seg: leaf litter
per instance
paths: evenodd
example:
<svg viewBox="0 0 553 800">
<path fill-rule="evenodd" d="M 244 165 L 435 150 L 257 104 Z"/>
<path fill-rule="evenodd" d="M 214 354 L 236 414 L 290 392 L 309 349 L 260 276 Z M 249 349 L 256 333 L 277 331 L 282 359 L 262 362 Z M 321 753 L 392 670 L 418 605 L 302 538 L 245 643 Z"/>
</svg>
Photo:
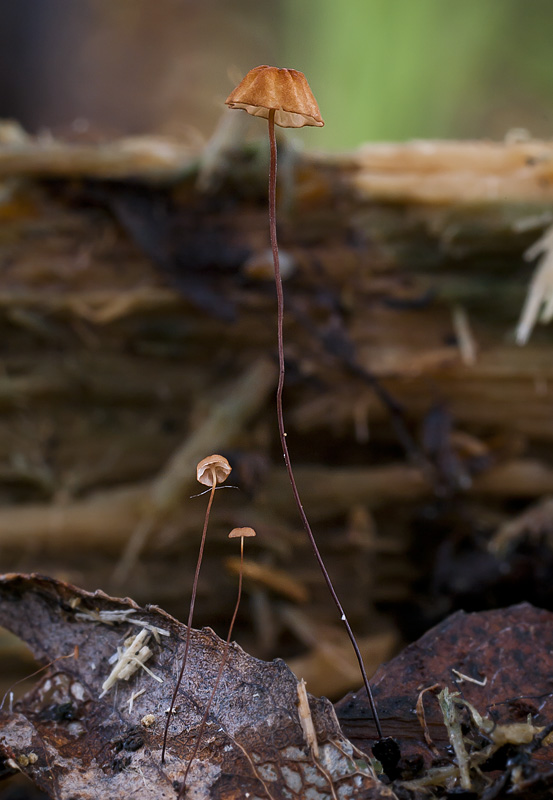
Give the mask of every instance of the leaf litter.
<svg viewBox="0 0 553 800">
<path fill-rule="evenodd" d="M 0 577 L 0 623 L 27 643 L 39 662 L 49 664 L 31 691 L 0 714 L 0 751 L 7 766 L 25 772 L 38 787 L 57 800 L 111 800 L 115 797 L 175 798 L 195 743 L 199 725 L 223 656 L 224 644 L 210 629 L 192 630 L 187 668 L 171 721 L 165 765 L 160 760 L 164 726 L 185 641 L 186 627 L 155 606 L 140 608 L 132 600 L 112 598 L 102 592 L 89 593 L 52 578 L 12 574 Z M 298 680 L 281 660 L 268 663 L 255 659 L 233 643 L 211 710 L 201 745 L 187 782 L 187 798 L 310 798 L 395 798 L 393 791 L 379 781 L 370 759 L 355 749 L 343 735 L 330 701 L 309 697 L 308 704 L 313 733 L 306 739 L 304 716 L 307 708 L 298 706 Z M 78 657 L 60 659 L 78 646 Z"/>
<path fill-rule="evenodd" d="M 402 756 L 391 784 L 408 792 L 407 796 L 481 798 L 488 800 L 501 797 L 550 798 L 553 790 L 553 613 L 524 603 L 504 609 L 473 613 L 457 612 L 429 631 L 376 673 L 372 682 L 384 728 L 399 742 Z M 361 751 L 370 752 L 374 737 L 367 703 L 361 693 L 348 695 L 335 706 L 344 733 Z"/>
<path fill-rule="evenodd" d="M 550 797 L 553 784 L 553 613 L 524 604 L 507 609 L 469 614 L 459 611 L 422 637 L 377 673 L 373 682 L 385 733 L 396 738 L 402 755 L 398 765 L 381 765 L 373 758 L 374 726 L 363 693 L 349 695 L 334 707 L 324 698 L 312 698 L 281 659 L 268 664 L 250 656 L 233 643 L 196 757 L 190 770 L 186 792 L 189 798 L 251 798 L 325 800 L 396 800 L 461 796 L 465 798 Z M 114 797 L 177 798 L 226 645 L 209 629 L 191 632 L 189 662 L 170 725 L 166 764 L 160 762 L 163 732 L 185 639 L 186 627 L 155 606 L 140 607 L 131 600 L 113 598 L 100 591 L 90 593 L 51 578 L 13 574 L 0 577 L 0 623 L 24 640 L 45 667 L 32 691 L 0 712 L 0 751 L 5 771 L 20 770 L 55 800 L 106 800 Z"/>
</svg>

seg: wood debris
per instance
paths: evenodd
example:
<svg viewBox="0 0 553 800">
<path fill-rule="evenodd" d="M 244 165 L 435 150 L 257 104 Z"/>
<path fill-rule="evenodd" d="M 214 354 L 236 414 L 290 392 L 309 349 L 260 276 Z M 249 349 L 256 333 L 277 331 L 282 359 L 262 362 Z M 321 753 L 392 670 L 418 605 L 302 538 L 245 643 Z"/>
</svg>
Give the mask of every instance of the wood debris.
<svg viewBox="0 0 553 800">
<path fill-rule="evenodd" d="M 150 634 L 144 627 L 140 632 L 133 637 L 125 639 L 123 648 L 118 647 L 116 653 L 109 659 L 109 663 L 114 665 L 110 673 L 103 683 L 100 699 L 106 695 L 115 685 L 119 681 L 127 681 L 140 669 L 145 671 L 158 682 L 163 682 L 162 678 L 154 674 L 144 663 L 153 656 L 153 652 L 148 645 Z"/>
<path fill-rule="evenodd" d="M 0 305 L 3 351 L 0 381 L 0 538 L 5 568 L 51 573 L 89 587 L 105 586 L 183 614 L 201 518 L 194 492 L 194 465 L 206 452 L 221 451 L 232 464 L 238 490 L 221 493 L 199 588 L 198 623 L 224 627 L 233 601 L 233 581 L 222 568 L 228 555 L 223 539 L 230 528 L 252 523 L 259 533 L 253 560 L 265 572 L 248 586 L 258 625 L 244 604 L 237 622 L 237 637 L 250 651 L 269 659 L 284 652 L 322 694 L 356 685 L 339 643 L 327 647 L 292 632 L 282 618 L 283 604 L 302 601 L 308 619 L 328 630 L 332 616 L 317 569 L 304 550 L 283 465 L 275 455 L 275 307 L 262 267 L 267 251 L 266 182 L 256 147 L 208 154 L 205 163 L 177 143 L 150 139 L 79 146 L 28 135 L 12 125 L 0 127 L 0 219 L 2 223 Z M 491 603 L 514 597 L 547 605 L 552 589 L 534 571 L 525 583 L 505 584 L 520 566 L 522 541 L 535 553 L 534 565 L 548 565 L 553 551 L 548 534 L 503 536 L 514 518 L 553 495 L 553 459 L 546 445 L 553 439 L 550 390 L 553 379 L 549 329 L 537 325 L 524 349 L 516 344 L 517 323 L 533 269 L 523 256 L 545 258 L 551 218 L 553 149 L 550 142 L 510 141 L 502 143 L 440 142 L 373 145 L 342 155 L 280 153 L 290 178 L 280 216 L 282 245 L 291 266 L 286 282 L 287 431 L 303 502 L 369 651 L 387 659 L 402 634 L 413 637 L 442 615 L 475 599 L 477 577 Z M 421 434 L 437 406 L 449 420 L 430 449 Z M 269 573 L 289 577 L 289 583 L 268 586 Z M 352 519 L 360 507 L 371 525 Z M 7 675 L 4 690 L 20 677 Z M 463 556 L 464 572 L 452 574 Z M 413 586 L 426 588 L 413 600 Z"/>
</svg>

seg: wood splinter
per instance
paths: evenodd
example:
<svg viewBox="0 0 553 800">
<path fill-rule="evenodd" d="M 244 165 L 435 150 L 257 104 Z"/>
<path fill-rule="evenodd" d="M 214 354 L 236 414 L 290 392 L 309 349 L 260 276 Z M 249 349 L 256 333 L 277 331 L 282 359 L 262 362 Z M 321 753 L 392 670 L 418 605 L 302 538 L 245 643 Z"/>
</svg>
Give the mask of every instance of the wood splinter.
<svg viewBox="0 0 553 800">
<path fill-rule="evenodd" d="M 304 679 L 300 679 L 297 685 L 298 703 L 298 711 L 300 724 L 308 745 L 314 758 L 319 759 L 319 748 L 308 700 L 306 688 L 306 684 Z"/>
<path fill-rule="evenodd" d="M 144 627 L 136 636 L 126 638 L 124 649 L 118 648 L 116 653 L 110 658 L 109 663 L 115 665 L 102 685 L 102 691 L 98 698 L 103 698 L 112 687 L 120 680 L 128 681 L 138 669 L 142 669 L 158 682 L 163 683 L 163 679 L 152 672 L 144 663 L 154 654 L 148 645 L 151 635 Z"/>
<path fill-rule="evenodd" d="M 301 679 L 297 684 L 298 706 L 298 712 L 300 724 L 310 751 L 316 768 L 325 778 L 329 786 L 333 800 L 338 800 L 331 776 L 328 772 L 322 765 L 319 760 L 320 755 L 319 746 L 313 721 L 307 695 L 305 679 Z"/>
</svg>

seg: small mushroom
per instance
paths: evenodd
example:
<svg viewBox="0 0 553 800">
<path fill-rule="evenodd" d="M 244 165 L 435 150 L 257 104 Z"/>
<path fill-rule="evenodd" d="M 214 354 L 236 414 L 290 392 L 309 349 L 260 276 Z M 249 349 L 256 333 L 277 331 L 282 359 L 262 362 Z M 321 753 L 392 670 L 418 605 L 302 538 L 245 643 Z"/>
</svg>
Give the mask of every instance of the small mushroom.
<svg viewBox="0 0 553 800">
<path fill-rule="evenodd" d="M 252 528 L 248 527 L 238 527 L 240 528 L 235 528 L 228 534 L 228 538 L 236 538 L 243 537 L 241 538 L 256 537 L 256 532 Z"/>
<path fill-rule="evenodd" d="M 196 757 L 212 703 L 216 693 L 227 661 L 232 633 L 237 616 L 240 604 L 242 592 L 242 581 L 243 575 L 241 569 L 239 574 L 239 578 L 237 598 L 233 614 L 231 620 L 221 662 L 213 689 L 205 708 L 200 724 L 196 743 L 192 754 L 185 771 L 182 783 L 177 800 L 184 798 L 186 791 L 186 783 L 190 769 Z M 244 538 L 255 537 L 256 533 L 254 529 L 250 527 L 240 527 L 232 529 L 228 536 L 229 539 L 240 538 L 240 555 L 241 563 L 243 563 L 244 543 Z"/>
<path fill-rule="evenodd" d="M 223 483 L 231 472 L 231 468 L 227 459 L 220 455 L 215 454 L 202 459 L 197 465 L 197 479 L 201 484 L 212 487 L 216 484 Z"/>
<path fill-rule="evenodd" d="M 200 570 L 203 557 L 209 519 L 215 491 L 218 485 L 225 481 L 232 469 L 227 459 L 220 455 L 214 454 L 199 461 L 196 469 L 197 479 L 201 484 L 211 487 L 204 523 L 192 589 L 187 625 L 185 648 L 183 659 L 173 694 L 164 732 L 162 749 L 161 762 L 165 763 L 165 756 L 169 726 L 175 704 L 178 691 L 185 671 L 189 649 L 193 616 Z"/>
</svg>

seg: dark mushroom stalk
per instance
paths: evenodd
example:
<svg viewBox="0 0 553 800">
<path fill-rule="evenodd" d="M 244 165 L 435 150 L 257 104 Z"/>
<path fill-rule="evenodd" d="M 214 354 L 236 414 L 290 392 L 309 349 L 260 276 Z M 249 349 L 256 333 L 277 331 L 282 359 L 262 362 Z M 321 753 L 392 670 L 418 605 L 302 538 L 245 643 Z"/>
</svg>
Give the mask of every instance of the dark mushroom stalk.
<svg viewBox="0 0 553 800">
<path fill-rule="evenodd" d="M 161 762 L 164 763 L 169 727 L 179 688 L 185 671 L 189 649 L 191 630 L 199 576 L 205 544 L 209 519 L 214 497 L 215 490 L 218 484 L 223 483 L 231 472 L 231 468 L 227 459 L 220 455 L 215 454 L 202 459 L 197 465 L 197 479 L 201 484 L 211 487 L 205 518 L 192 588 L 187 627 L 184 655 L 172 698 L 165 726 L 163 740 Z"/>
<path fill-rule="evenodd" d="M 382 739 L 383 735 L 375 703 L 359 646 L 325 565 L 303 507 L 294 476 L 287 444 L 282 404 L 285 370 L 283 335 L 284 301 L 279 259 L 276 225 L 276 196 L 277 150 L 274 126 L 289 127 L 317 126 L 322 127 L 324 123 L 317 104 L 303 73 L 292 69 L 283 69 L 263 65 L 251 70 L 225 101 L 230 108 L 244 109 L 249 114 L 267 119 L 270 145 L 269 200 L 269 214 L 270 236 L 273 259 L 277 297 L 277 330 L 279 373 L 276 402 L 279 433 L 285 463 L 292 490 L 300 516 L 326 584 L 346 629 L 357 659 L 377 730 L 378 738 Z"/>
<path fill-rule="evenodd" d="M 256 537 L 256 532 L 251 527 L 242 527 L 240 528 L 235 528 L 228 534 L 228 538 L 240 538 L 240 564 L 238 590 L 236 603 L 230 624 L 222 658 L 215 683 L 202 717 L 195 746 L 187 765 L 177 800 L 184 798 L 189 771 L 196 757 L 212 703 L 218 688 L 228 657 L 230 643 L 241 600 L 243 576 L 244 546 L 244 538 Z"/>
</svg>

